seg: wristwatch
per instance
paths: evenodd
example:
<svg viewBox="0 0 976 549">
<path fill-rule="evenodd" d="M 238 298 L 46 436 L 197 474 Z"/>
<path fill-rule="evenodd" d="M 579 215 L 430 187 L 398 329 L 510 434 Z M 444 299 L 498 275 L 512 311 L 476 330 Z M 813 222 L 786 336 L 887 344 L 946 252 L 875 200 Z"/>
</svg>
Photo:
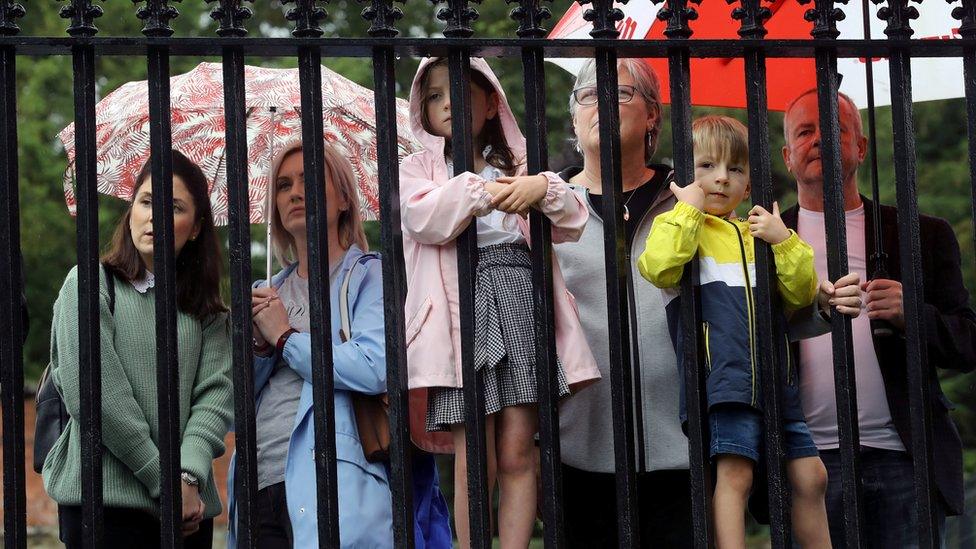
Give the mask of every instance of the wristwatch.
<svg viewBox="0 0 976 549">
<path fill-rule="evenodd" d="M 181 478 L 183 482 L 190 486 L 195 486 L 199 487 L 199 479 L 195 476 L 189 472 L 183 471 L 181 474 Z"/>
</svg>

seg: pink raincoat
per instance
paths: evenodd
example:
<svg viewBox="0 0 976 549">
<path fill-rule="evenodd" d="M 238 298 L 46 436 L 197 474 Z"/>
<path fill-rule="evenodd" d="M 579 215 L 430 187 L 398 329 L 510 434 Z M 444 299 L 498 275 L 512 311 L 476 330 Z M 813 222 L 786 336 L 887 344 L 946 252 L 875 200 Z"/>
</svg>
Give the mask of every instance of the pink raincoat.
<svg viewBox="0 0 976 549">
<path fill-rule="evenodd" d="M 485 180 L 469 171 L 451 178 L 444 156 L 444 139 L 428 133 L 422 126 L 423 102 L 420 77 L 435 58 L 427 58 L 420 65 L 410 92 L 410 122 L 415 137 L 426 149 L 404 159 L 400 167 L 400 200 L 404 239 L 404 252 L 408 282 L 405 310 L 409 387 L 413 389 L 432 387 L 461 387 L 461 376 L 457 254 L 454 240 L 477 216 L 489 213 L 491 196 L 484 188 Z M 570 388 L 576 390 L 599 379 L 600 374 L 582 331 L 574 298 L 567 289 L 554 257 L 553 264 L 553 286 L 557 353 Z M 553 172 L 544 172 L 550 184 L 540 209 L 552 222 L 553 243 L 579 240 L 586 223 L 589 212 L 578 196 Z M 471 58 L 471 67 L 488 78 L 499 97 L 498 113 L 507 142 L 518 162 L 525 158 L 525 140 L 496 77 L 483 59 Z M 529 242 L 529 224 L 518 215 L 509 214 L 516 220 L 523 235 Z M 532 303 L 527 303 L 524 314 L 532 315 Z"/>
</svg>

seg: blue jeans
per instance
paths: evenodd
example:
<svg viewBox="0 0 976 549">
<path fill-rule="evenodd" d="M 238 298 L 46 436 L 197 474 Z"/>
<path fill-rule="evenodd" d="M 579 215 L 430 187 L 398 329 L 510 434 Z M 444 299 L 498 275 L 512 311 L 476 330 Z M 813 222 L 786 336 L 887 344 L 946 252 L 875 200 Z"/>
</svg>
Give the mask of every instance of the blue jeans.
<svg viewBox="0 0 976 549">
<path fill-rule="evenodd" d="M 865 547 L 883 549 L 893 548 L 906 549 L 918 547 L 918 517 L 914 493 L 912 460 L 906 452 L 868 448 L 863 448 L 861 452 L 861 471 L 864 518 L 862 534 Z M 828 473 L 828 483 L 826 502 L 832 544 L 835 549 L 846 547 L 844 536 L 843 497 L 841 462 L 839 450 L 825 450 L 819 453 Z M 945 534 L 945 510 L 937 496 L 934 502 L 938 519 L 940 538 Z"/>
<path fill-rule="evenodd" d="M 723 404 L 712 407 L 708 415 L 710 431 L 710 456 L 713 458 L 719 455 L 739 455 L 758 463 L 765 443 L 763 417 L 762 413 L 755 409 L 745 405 L 733 404 Z M 787 460 L 818 456 L 818 452 L 805 421 L 785 421 L 783 427 L 783 451 Z"/>
</svg>

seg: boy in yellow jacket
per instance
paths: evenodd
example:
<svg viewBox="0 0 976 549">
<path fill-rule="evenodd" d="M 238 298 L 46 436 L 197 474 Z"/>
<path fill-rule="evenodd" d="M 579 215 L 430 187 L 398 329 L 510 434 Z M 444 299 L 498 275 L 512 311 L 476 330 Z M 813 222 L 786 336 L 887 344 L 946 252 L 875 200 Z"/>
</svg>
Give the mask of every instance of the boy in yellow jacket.
<svg viewBox="0 0 976 549">
<path fill-rule="evenodd" d="M 679 349 L 682 337 L 678 316 L 680 301 L 677 290 L 685 265 L 699 253 L 702 320 L 707 369 L 706 386 L 711 455 L 717 470 L 713 502 L 715 535 L 718 547 L 745 547 L 744 509 L 752 486 L 754 465 L 759 461 L 764 438 L 761 387 L 755 328 L 755 237 L 770 243 L 775 257 L 777 286 L 785 311 L 791 312 L 811 305 L 819 295 L 812 248 L 784 225 L 775 202 L 772 214 L 757 204 L 750 210 L 748 220 L 737 219 L 735 209 L 750 193 L 747 129 L 737 120 L 722 116 L 706 116 L 693 122 L 695 182 L 682 188 L 672 182 L 671 189 L 678 201 L 672 210 L 656 217 L 638 263 L 642 276 L 674 297 L 667 305 L 669 324 Z M 827 474 L 805 422 L 799 402 L 796 370 L 790 360 L 783 367 L 784 386 L 782 390 L 783 445 L 792 492 L 792 521 L 797 543 L 806 548 L 831 547 L 824 501 Z M 681 394 L 681 421 L 686 421 L 683 387 Z M 785 328 L 785 314 L 776 319 Z"/>
</svg>

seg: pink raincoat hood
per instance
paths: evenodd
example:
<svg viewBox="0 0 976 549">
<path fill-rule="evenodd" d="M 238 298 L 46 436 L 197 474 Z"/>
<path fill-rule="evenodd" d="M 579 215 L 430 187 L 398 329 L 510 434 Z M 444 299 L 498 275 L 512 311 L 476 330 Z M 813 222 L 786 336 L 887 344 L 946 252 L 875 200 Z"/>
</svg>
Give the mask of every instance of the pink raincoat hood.
<svg viewBox="0 0 976 549">
<path fill-rule="evenodd" d="M 470 60 L 471 69 L 480 73 L 488 79 L 499 99 L 498 111 L 505 140 L 512 152 L 517 166 L 524 164 L 526 146 L 526 142 L 508 102 L 507 98 L 496 76 L 484 59 L 473 56 Z M 422 77 L 428 67 L 441 58 L 433 57 L 427 57 L 422 60 L 412 83 L 409 100 L 409 106 L 411 129 L 416 139 L 427 150 L 443 155 L 445 139 L 431 134 L 424 129 L 422 119 L 424 109 L 421 86 Z"/>
</svg>

